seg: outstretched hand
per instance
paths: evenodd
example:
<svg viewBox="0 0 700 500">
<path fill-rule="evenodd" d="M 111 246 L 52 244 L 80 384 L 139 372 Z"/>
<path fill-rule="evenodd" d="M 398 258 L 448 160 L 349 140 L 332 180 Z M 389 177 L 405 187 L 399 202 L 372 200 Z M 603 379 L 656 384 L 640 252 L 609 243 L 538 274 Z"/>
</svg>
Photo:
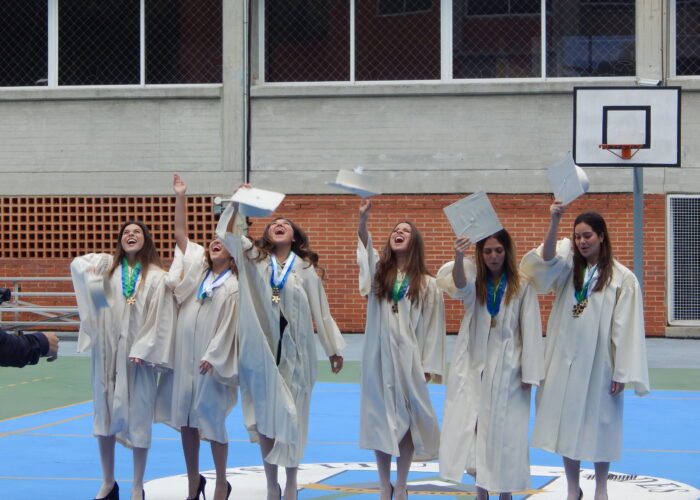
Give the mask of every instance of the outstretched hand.
<svg viewBox="0 0 700 500">
<path fill-rule="evenodd" d="M 559 200 L 555 200 L 550 206 L 550 214 L 552 219 L 558 221 L 565 212 L 564 204 Z"/>
<path fill-rule="evenodd" d="M 459 237 L 455 240 L 454 247 L 456 253 L 459 257 L 463 257 L 464 255 L 469 249 L 472 245 L 471 240 L 467 237 Z"/>
<path fill-rule="evenodd" d="M 360 201 L 359 210 L 360 219 L 362 222 L 362 220 L 366 221 L 368 219 L 372 204 L 370 199 L 366 198 L 365 198 Z"/>
<path fill-rule="evenodd" d="M 173 190 L 175 194 L 179 196 L 183 196 L 186 194 L 187 186 L 183 179 L 177 174 L 173 174 Z"/>
</svg>

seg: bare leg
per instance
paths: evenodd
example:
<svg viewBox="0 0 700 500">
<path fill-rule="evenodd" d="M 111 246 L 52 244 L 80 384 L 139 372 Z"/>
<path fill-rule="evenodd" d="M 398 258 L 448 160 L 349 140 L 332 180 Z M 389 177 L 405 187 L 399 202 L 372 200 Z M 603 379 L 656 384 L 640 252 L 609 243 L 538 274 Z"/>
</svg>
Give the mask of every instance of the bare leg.
<svg viewBox="0 0 700 500">
<path fill-rule="evenodd" d="M 197 490 L 199 485 L 199 456 L 200 442 L 198 429 L 190 427 L 181 427 L 181 438 L 188 478 L 188 499 L 194 498 L 197 494 Z"/>
<path fill-rule="evenodd" d="M 101 464 L 103 477 L 103 482 L 99 491 L 96 497 L 98 499 L 104 498 L 109 494 L 113 487 L 115 482 L 114 474 L 115 454 L 115 450 L 116 436 L 97 436 Z"/>
<path fill-rule="evenodd" d="M 567 500 L 579 500 L 580 486 L 579 480 L 580 476 L 580 461 L 567 458 L 568 457 L 562 457 L 567 481 Z"/>
<path fill-rule="evenodd" d="M 265 458 L 272 449 L 274 445 L 275 441 L 261 434 L 258 434 L 261 451 L 267 484 L 267 500 L 280 500 L 281 496 L 278 481 L 278 465 L 268 463 Z"/>
<path fill-rule="evenodd" d="M 489 495 L 487 490 L 479 486 L 476 486 L 476 499 L 479 500 L 488 500 Z"/>
<path fill-rule="evenodd" d="M 414 453 L 414 445 L 412 441 L 412 437 L 410 431 L 405 434 L 405 435 L 399 444 L 399 451 L 400 455 L 396 458 L 397 464 L 397 476 L 394 495 L 397 500 L 405 500 L 407 497 L 407 479 Z"/>
<path fill-rule="evenodd" d="M 220 443 L 212 441 L 211 446 L 212 456 L 215 464 L 216 474 L 216 484 L 214 500 L 225 500 L 228 492 L 228 487 L 227 483 L 226 470 L 228 451 L 228 443 Z"/>
<path fill-rule="evenodd" d="M 288 467 L 285 469 L 286 475 L 286 482 L 284 492 L 284 496 L 285 500 L 296 500 L 298 495 L 297 490 L 297 475 L 298 467 Z"/>
<path fill-rule="evenodd" d="M 131 500 L 142 500 L 143 484 L 147 458 L 148 454 L 148 448 L 135 448 L 133 450 L 133 465 L 134 471 L 132 489 Z"/>
<path fill-rule="evenodd" d="M 391 455 L 385 453 L 377 450 L 375 450 L 375 454 L 380 484 L 380 500 L 390 500 L 392 491 L 392 488 L 390 480 Z"/>
<path fill-rule="evenodd" d="M 596 462 L 594 464 L 596 485 L 595 494 L 595 500 L 608 500 L 607 491 L 607 482 L 609 470 L 610 462 Z"/>
</svg>

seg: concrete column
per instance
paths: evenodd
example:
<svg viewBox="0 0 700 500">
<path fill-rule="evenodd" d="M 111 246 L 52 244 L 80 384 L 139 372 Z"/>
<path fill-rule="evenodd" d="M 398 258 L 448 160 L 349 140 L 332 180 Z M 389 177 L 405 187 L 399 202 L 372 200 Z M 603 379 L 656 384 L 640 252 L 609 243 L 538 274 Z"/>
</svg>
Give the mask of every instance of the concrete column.
<svg viewBox="0 0 700 500">
<path fill-rule="evenodd" d="M 227 191 L 244 180 L 246 155 L 245 150 L 246 115 L 245 58 L 245 48 L 244 29 L 245 25 L 244 12 L 244 3 L 248 0 L 223 0 L 223 83 L 221 103 L 222 132 L 222 161 L 221 170 L 225 173 L 230 173 L 230 186 L 222 186 L 223 192 Z"/>
<path fill-rule="evenodd" d="M 663 63 L 664 31 L 663 5 L 666 0 L 636 0 L 636 71 L 638 79 L 646 79 L 664 81 Z"/>
</svg>

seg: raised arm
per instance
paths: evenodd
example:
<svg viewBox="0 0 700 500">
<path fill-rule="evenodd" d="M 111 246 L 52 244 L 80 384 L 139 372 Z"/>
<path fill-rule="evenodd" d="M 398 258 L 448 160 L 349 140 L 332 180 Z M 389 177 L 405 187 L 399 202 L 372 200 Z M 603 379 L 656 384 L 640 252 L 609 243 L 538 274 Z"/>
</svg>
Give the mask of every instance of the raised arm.
<svg viewBox="0 0 700 500">
<path fill-rule="evenodd" d="M 463 259 L 464 259 L 464 255 L 472 245 L 471 240 L 467 237 L 458 237 L 454 243 L 455 253 L 454 265 L 452 271 L 453 280 L 457 289 L 463 289 L 467 283 Z"/>
<path fill-rule="evenodd" d="M 561 201 L 555 200 L 550 206 L 550 212 L 551 218 L 549 227 L 543 243 L 542 259 L 545 261 L 549 261 L 555 257 L 556 253 L 556 242 L 559 223 L 564 211 L 564 207 Z"/>
<path fill-rule="evenodd" d="M 177 246 L 183 253 L 186 251 L 188 239 L 187 232 L 186 219 L 187 215 L 186 210 L 186 192 L 187 188 L 186 184 L 178 174 L 174 174 L 173 179 L 173 188 L 176 198 L 174 224 L 174 234 Z"/>
<path fill-rule="evenodd" d="M 366 224 L 369 217 L 369 213 L 371 209 L 371 200 L 365 198 L 361 200 L 359 208 L 359 220 L 358 235 L 364 246 L 367 247 L 368 239 L 369 236 Z"/>
</svg>

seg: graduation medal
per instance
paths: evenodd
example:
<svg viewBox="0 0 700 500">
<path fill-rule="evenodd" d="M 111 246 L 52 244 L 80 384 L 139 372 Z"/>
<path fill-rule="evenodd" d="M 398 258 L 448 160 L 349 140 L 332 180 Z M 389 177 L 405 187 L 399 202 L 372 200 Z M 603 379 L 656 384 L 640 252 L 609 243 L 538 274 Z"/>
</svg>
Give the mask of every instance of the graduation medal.
<svg viewBox="0 0 700 500">
<path fill-rule="evenodd" d="M 584 271 L 584 279 L 585 283 L 581 290 L 575 290 L 574 294 L 576 301 L 572 308 L 572 316 L 578 319 L 588 305 L 588 290 L 597 270 L 598 265 L 597 264 L 589 270 Z"/>
<path fill-rule="evenodd" d="M 392 312 L 398 315 L 398 303 L 405 295 L 409 285 L 409 281 L 407 273 L 400 282 L 398 278 L 398 274 L 395 281 L 392 292 Z"/>
<path fill-rule="evenodd" d="M 280 273 L 279 265 L 274 255 L 271 256 L 272 268 L 272 272 L 270 278 L 270 283 L 272 291 L 271 299 L 273 304 L 278 304 L 281 300 L 281 292 L 284 287 L 296 257 L 296 255 L 292 252 L 288 258 L 283 268 Z"/>
<path fill-rule="evenodd" d="M 507 277 L 505 272 L 503 272 L 499 281 L 498 285 L 494 290 L 494 285 L 491 279 L 487 280 L 488 295 L 487 300 L 487 309 L 491 317 L 490 324 L 492 328 L 496 326 L 497 322 L 497 316 L 499 312 L 501 303 L 505 290 L 507 282 Z"/>
<path fill-rule="evenodd" d="M 140 262 L 135 265 L 133 269 L 129 267 L 127 259 L 123 257 L 122 264 L 122 292 L 128 305 L 132 306 L 136 304 L 136 299 L 135 295 L 136 291 L 136 284 L 140 275 L 141 270 L 141 266 Z"/>
</svg>

